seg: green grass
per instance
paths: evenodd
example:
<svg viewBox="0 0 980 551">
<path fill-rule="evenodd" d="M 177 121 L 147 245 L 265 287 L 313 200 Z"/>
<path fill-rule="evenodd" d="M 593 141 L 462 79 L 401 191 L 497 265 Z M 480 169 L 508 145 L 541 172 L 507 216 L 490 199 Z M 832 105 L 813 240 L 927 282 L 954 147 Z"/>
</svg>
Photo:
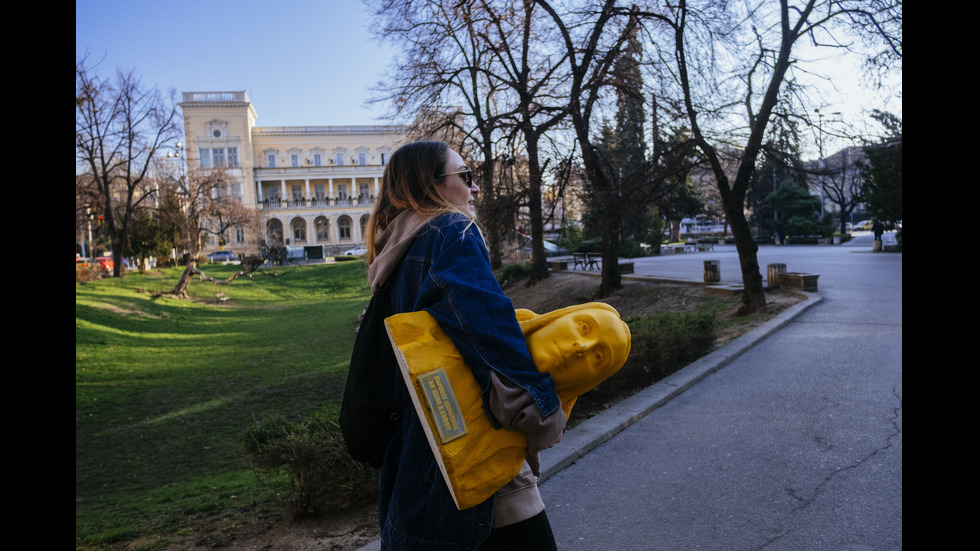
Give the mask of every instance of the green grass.
<svg viewBox="0 0 980 551">
<path fill-rule="evenodd" d="M 76 549 L 132 548 L 153 549 L 214 522 L 247 522 L 264 514 L 281 515 L 290 512 L 294 488 L 287 470 L 251 469 L 242 442 L 246 430 L 271 417 L 301 423 L 327 408 L 339 408 L 354 335 L 354 321 L 369 300 L 364 260 L 293 268 L 221 286 L 195 280 L 190 287 L 191 300 L 176 300 L 159 294 L 173 289 L 181 272 L 178 268 L 76 284 Z M 580 399 L 572 415 L 583 419 L 689 361 L 689 357 L 665 358 L 663 343 L 691 342 L 691 354 L 703 354 L 712 334 L 747 319 L 732 320 L 723 314 L 737 306 L 738 299 L 697 296 L 693 300 L 691 316 L 630 319 L 635 349 L 622 373 Z M 642 287 L 623 300 L 630 303 L 654 303 L 671 289 Z M 234 274 L 235 266 L 208 265 L 207 274 L 219 278 Z M 230 301 L 216 305 L 215 293 L 224 293 Z"/>
<path fill-rule="evenodd" d="M 274 413 L 293 419 L 340 401 L 354 334 L 354 321 L 369 299 L 364 261 L 281 269 L 278 277 L 262 275 L 221 286 L 195 280 L 190 286 L 191 301 L 158 296 L 175 286 L 180 268 L 76 284 L 76 546 L 96 546 L 180 530 L 192 518 L 263 506 L 278 507 L 289 488 L 288 476 L 272 474 L 259 479 L 249 466 L 241 445 L 242 431 L 253 421 Z M 228 277 L 235 266 L 207 266 L 208 276 Z M 231 298 L 227 304 L 213 304 L 218 291 Z"/>
</svg>

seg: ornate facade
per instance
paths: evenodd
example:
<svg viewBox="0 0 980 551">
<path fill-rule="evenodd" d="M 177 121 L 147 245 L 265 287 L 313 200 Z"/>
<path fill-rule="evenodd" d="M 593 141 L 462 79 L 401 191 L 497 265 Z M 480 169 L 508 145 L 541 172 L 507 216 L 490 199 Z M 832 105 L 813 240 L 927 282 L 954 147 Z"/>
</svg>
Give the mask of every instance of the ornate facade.
<svg viewBox="0 0 980 551">
<path fill-rule="evenodd" d="M 229 237 L 226 247 L 237 253 L 254 253 L 260 241 L 270 244 L 282 243 L 294 250 L 302 249 L 312 258 L 337 255 L 363 244 L 367 221 L 379 190 L 384 167 L 393 151 L 406 140 L 408 128 L 400 126 L 345 126 L 255 127 L 256 113 L 246 93 L 242 92 L 184 92 L 180 104 L 183 114 L 186 154 L 189 168 L 225 166 L 238 181 L 230 192 L 240 197 L 244 205 L 259 210 L 266 235 L 253 239 L 242 230 Z M 215 240 L 206 244 L 206 252 L 220 248 Z"/>
</svg>

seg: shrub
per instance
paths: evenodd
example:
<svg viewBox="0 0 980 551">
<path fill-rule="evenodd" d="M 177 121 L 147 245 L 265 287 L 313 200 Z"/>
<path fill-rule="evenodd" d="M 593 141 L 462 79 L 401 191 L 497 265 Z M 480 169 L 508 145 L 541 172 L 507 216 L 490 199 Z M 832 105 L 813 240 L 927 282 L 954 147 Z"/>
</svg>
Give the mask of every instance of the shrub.
<svg viewBox="0 0 980 551">
<path fill-rule="evenodd" d="M 101 279 L 106 273 L 97 265 L 86 265 L 76 264 L 76 282 L 86 282 Z"/>
<path fill-rule="evenodd" d="M 622 238 L 619 244 L 618 253 L 620 257 L 627 258 L 634 258 L 646 256 L 646 252 L 638 241 L 632 238 Z"/>
<path fill-rule="evenodd" d="M 370 502 L 377 498 L 378 472 L 352 459 L 346 449 L 337 421 L 338 411 L 334 408 L 326 408 L 300 421 L 290 421 L 276 414 L 254 422 L 244 430 L 243 443 L 246 454 L 255 469 L 272 470 L 284 468 L 290 477 L 293 488 L 291 513 L 297 517 L 328 511 L 341 511 Z"/>
<path fill-rule="evenodd" d="M 666 377 L 711 351 L 717 335 L 717 323 L 714 314 L 707 312 L 689 313 L 668 313 L 652 316 L 643 316 L 627 320 L 632 336 L 631 350 L 629 357 L 621 370 L 597 387 L 579 398 L 572 415 L 573 419 L 585 419 L 606 408 L 613 403 Z"/>
<path fill-rule="evenodd" d="M 647 253 L 639 242 L 632 238 L 627 237 L 620 240 L 618 248 L 618 256 L 625 258 L 634 258 L 646 256 Z M 573 252 L 582 253 L 586 252 L 591 253 L 602 253 L 602 238 L 594 238 L 581 241 L 573 250 Z"/>
</svg>

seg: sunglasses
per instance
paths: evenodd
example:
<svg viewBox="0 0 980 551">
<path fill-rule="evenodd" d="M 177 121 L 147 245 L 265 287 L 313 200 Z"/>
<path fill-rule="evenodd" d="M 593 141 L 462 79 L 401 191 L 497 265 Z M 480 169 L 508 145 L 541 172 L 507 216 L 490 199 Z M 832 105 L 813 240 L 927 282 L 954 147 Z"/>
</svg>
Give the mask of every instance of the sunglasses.
<svg viewBox="0 0 980 551">
<path fill-rule="evenodd" d="M 440 175 L 436 176 L 435 179 L 441 179 L 447 176 L 456 174 L 460 174 L 467 186 L 472 186 L 473 179 L 472 178 L 472 170 L 468 168 L 461 171 L 447 173 Z"/>
</svg>

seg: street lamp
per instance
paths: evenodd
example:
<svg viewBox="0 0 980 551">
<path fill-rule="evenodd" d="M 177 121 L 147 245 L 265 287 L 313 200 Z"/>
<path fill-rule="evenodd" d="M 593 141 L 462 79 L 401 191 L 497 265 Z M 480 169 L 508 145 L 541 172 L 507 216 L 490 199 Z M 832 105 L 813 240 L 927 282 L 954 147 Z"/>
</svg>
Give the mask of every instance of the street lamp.
<svg viewBox="0 0 980 551">
<path fill-rule="evenodd" d="M 183 156 L 182 153 L 184 149 L 183 145 L 178 141 L 173 147 L 175 151 L 166 153 L 168 158 L 178 158 Z"/>
<path fill-rule="evenodd" d="M 183 185 L 183 180 L 185 176 L 184 165 L 182 159 L 184 157 L 184 145 L 178 142 L 172 146 L 175 151 L 168 151 L 166 157 L 169 159 L 175 159 L 182 162 L 178 162 L 180 172 L 179 176 L 181 181 L 181 185 Z M 176 248 L 172 248 L 171 253 L 171 257 L 175 265 L 177 264 L 177 252 Z"/>
<path fill-rule="evenodd" d="M 824 115 L 818 107 L 814 109 L 818 116 L 817 134 L 818 142 L 818 149 L 820 157 L 820 165 L 822 169 L 827 170 L 827 162 L 823 146 L 823 131 L 822 122 Z M 823 179 L 826 177 L 826 173 L 819 176 L 820 194 L 820 209 L 821 221 L 825 213 L 825 188 Z M 841 116 L 842 112 L 831 112 L 830 116 Z"/>
</svg>

